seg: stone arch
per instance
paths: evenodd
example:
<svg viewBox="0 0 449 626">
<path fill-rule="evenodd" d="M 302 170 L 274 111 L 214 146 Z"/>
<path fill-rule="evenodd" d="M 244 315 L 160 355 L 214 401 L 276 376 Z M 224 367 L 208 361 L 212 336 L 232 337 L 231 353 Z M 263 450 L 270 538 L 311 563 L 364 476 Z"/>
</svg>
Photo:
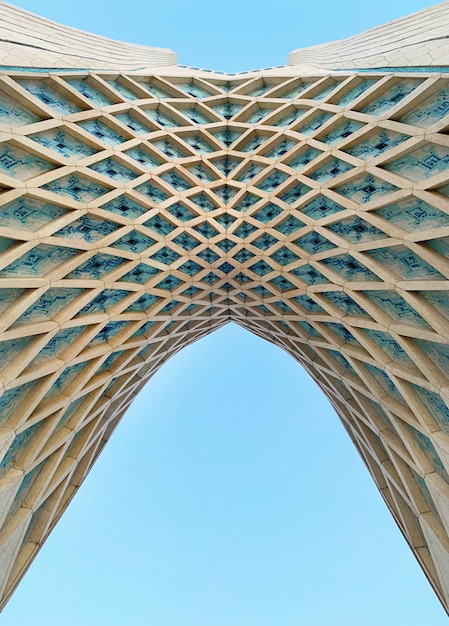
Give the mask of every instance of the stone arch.
<svg viewBox="0 0 449 626">
<path fill-rule="evenodd" d="M 169 65 L 166 60 L 158 70 L 111 69 L 38 72 L 16 67 L 0 74 L 0 220 L 0 287 L 2 291 L 0 329 L 0 523 L 1 590 L 5 601 L 55 524 L 130 403 L 149 377 L 178 350 L 231 320 L 287 350 L 310 373 L 334 406 L 401 530 L 445 607 L 449 599 L 449 484 L 448 288 L 449 266 L 448 77 L 424 67 L 392 72 L 384 68 L 361 72 L 294 66 L 232 76 Z"/>
</svg>

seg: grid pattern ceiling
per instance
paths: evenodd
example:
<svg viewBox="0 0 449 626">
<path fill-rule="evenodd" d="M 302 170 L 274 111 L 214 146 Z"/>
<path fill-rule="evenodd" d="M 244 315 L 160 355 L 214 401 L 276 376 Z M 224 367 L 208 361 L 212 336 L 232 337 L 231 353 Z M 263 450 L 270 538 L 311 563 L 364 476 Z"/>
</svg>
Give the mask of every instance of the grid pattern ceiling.
<svg viewBox="0 0 449 626">
<path fill-rule="evenodd" d="M 5 602 L 140 388 L 167 359 L 185 346 L 231 321 L 283 348 L 305 367 L 332 403 L 373 476 L 387 504 L 444 605 L 449 602 L 449 384 L 449 137 L 449 78 L 440 73 L 340 73 L 303 79 L 282 74 L 213 77 L 199 70 L 185 76 L 102 73 L 14 72 L 0 76 L 0 524 L 0 589 Z"/>
</svg>

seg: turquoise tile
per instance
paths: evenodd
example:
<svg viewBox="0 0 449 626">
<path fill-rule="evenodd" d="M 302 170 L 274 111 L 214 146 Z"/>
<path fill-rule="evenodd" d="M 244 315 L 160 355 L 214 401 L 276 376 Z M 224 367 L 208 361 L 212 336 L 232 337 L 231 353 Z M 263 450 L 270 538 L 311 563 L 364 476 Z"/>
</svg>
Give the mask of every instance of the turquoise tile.
<svg viewBox="0 0 449 626">
<path fill-rule="evenodd" d="M 263 260 L 260 260 L 248 268 L 253 272 L 262 277 L 269 273 L 273 271 L 273 268 L 267 263 Z"/>
<path fill-rule="evenodd" d="M 112 321 L 105 325 L 101 330 L 91 341 L 89 345 L 90 346 L 100 345 L 108 342 L 113 339 L 116 335 L 126 328 L 129 324 L 129 322 L 123 321 Z"/>
<path fill-rule="evenodd" d="M 353 201 L 362 204 L 369 202 L 375 198 L 380 197 L 397 190 L 397 187 L 370 174 L 364 174 L 349 182 L 335 188 L 336 192 Z"/>
<path fill-rule="evenodd" d="M 188 169 L 189 173 L 194 175 L 198 180 L 201 184 L 206 184 L 213 181 L 218 178 L 207 168 L 201 163 L 191 166 L 186 166 L 186 169 Z"/>
<path fill-rule="evenodd" d="M 294 241 L 294 244 L 309 254 L 316 254 L 330 250 L 336 247 L 335 245 L 320 234 L 314 231 L 313 231 Z"/>
<path fill-rule="evenodd" d="M 329 282 L 329 280 L 315 268 L 312 266 L 307 264 L 291 271 L 291 273 L 305 283 L 309 285 L 319 284 Z"/>
<path fill-rule="evenodd" d="M 138 231 L 133 230 L 110 245 L 115 248 L 136 254 L 141 254 L 156 243 L 156 241 L 150 237 Z"/>
<path fill-rule="evenodd" d="M 373 377 L 378 384 L 384 392 L 395 399 L 403 404 L 405 404 L 404 400 L 400 392 L 395 385 L 391 378 L 383 371 L 371 365 L 365 363 L 364 366 Z"/>
<path fill-rule="evenodd" d="M 274 110 L 267 107 L 258 107 L 245 119 L 245 123 L 250 124 L 257 124 L 263 120 L 268 115 Z"/>
<path fill-rule="evenodd" d="M 148 209 L 140 205 L 133 200 L 124 195 L 121 195 L 100 207 L 104 210 L 125 217 L 130 220 L 136 219 L 148 211 Z"/>
<path fill-rule="evenodd" d="M 72 289 L 52 288 L 43 293 L 18 319 L 15 325 L 27 324 L 45 321 L 52 319 L 61 312 L 68 306 L 78 297 L 84 293 L 85 289 Z"/>
<path fill-rule="evenodd" d="M 290 150 L 296 145 L 296 142 L 290 139 L 284 138 L 275 145 L 275 147 L 268 151 L 264 156 L 272 158 L 278 159 L 282 157 Z"/>
<path fill-rule="evenodd" d="M 272 203 L 268 203 L 268 204 L 258 211 L 251 216 L 264 224 L 270 223 L 269 222 L 279 215 L 282 211 L 278 206 Z"/>
<path fill-rule="evenodd" d="M 227 120 L 231 120 L 242 108 L 243 105 L 227 101 L 223 103 L 218 105 L 211 105 L 211 108 L 217 113 L 223 117 Z"/>
<path fill-rule="evenodd" d="M 325 313 L 324 309 L 314 300 L 308 295 L 304 294 L 304 295 L 296 296 L 292 299 L 307 313 Z"/>
<path fill-rule="evenodd" d="M 411 383 L 412 387 L 418 395 L 425 407 L 430 413 L 439 427 L 447 434 L 449 434 L 449 409 L 446 404 L 440 396 L 423 388 Z"/>
<path fill-rule="evenodd" d="M 126 141 L 125 137 L 115 130 L 110 126 L 98 119 L 95 119 L 82 122 L 79 122 L 80 127 L 92 134 L 95 138 L 100 140 L 106 144 L 111 146 L 115 146 Z"/>
<path fill-rule="evenodd" d="M 353 166 L 340 159 L 332 158 L 324 164 L 307 174 L 308 177 L 322 184 L 339 176 L 351 170 Z"/>
<path fill-rule="evenodd" d="M 233 158 L 225 157 L 215 160 L 211 163 L 227 178 L 230 174 L 241 162 L 240 160 Z"/>
<path fill-rule="evenodd" d="M 403 156 L 383 166 L 387 170 L 393 172 L 413 181 L 418 182 L 425 180 L 433 176 L 446 172 L 449 167 L 449 152 L 447 147 L 434 144 L 427 144 L 427 145 Z"/>
<path fill-rule="evenodd" d="M 171 291 L 177 287 L 182 283 L 182 280 L 178 277 L 170 275 L 165 278 L 159 283 L 156 286 L 157 289 L 164 289 L 168 291 Z"/>
<path fill-rule="evenodd" d="M 79 363 L 79 364 L 68 367 L 63 371 L 50 389 L 46 394 L 45 399 L 48 399 L 58 394 L 63 393 L 68 393 L 66 391 L 70 384 L 74 382 L 77 377 L 87 365 L 87 363 Z"/>
<path fill-rule="evenodd" d="M 122 96 L 125 100 L 129 100 L 131 101 L 139 98 L 139 96 L 128 86 L 117 80 L 107 80 L 106 82 Z"/>
<path fill-rule="evenodd" d="M 113 101 L 98 89 L 91 84 L 87 78 L 85 79 L 67 79 L 67 83 L 82 94 L 83 96 L 92 101 L 93 104 L 98 107 L 110 106 L 115 103 Z"/>
<path fill-rule="evenodd" d="M 290 167 L 299 170 L 303 168 L 311 162 L 321 154 L 323 154 L 318 149 L 306 146 L 300 150 L 292 160 L 287 163 Z"/>
<path fill-rule="evenodd" d="M 422 79 L 402 78 L 398 83 L 386 90 L 383 90 L 381 95 L 376 96 L 369 104 L 364 105 L 360 110 L 365 113 L 377 116 L 385 114 L 387 112 L 412 92 L 422 81 Z"/>
<path fill-rule="evenodd" d="M 346 120 L 334 128 L 323 137 L 319 139 L 325 143 L 331 146 L 336 145 L 344 140 L 364 126 L 364 123 L 354 120 Z"/>
<path fill-rule="evenodd" d="M 345 254 L 325 259 L 321 261 L 321 264 L 341 276 L 346 281 L 379 281 L 380 279 L 372 272 L 349 254 Z"/>
<path fill-rule="evenodd" d="M 284 266 L 292 263 L 299 259 L 299 256 L 292 251 L 291 249 L 286 246 L 283 246 L 276 251 L 269 257 L 282 266 Z"/>
<path fill-rule="evenodd" d="M 358 82 L 347 90 L 345 90 L 343 94 L 333 101 L 338 105 L 343 107 L 347 106 L 364 93 L 368 89 L 376 83 L 376 79 L 365 79 Z"/>
<path fill-rule="evenodd" d="M 253 225 L 243 220 L 239 227 L 235 230 L 233 234 L 238 237 L 244 239 L 245 239 L 250 235 L 258 229 Z"/>
<path fill-rule="evenodd" d="M 270 285 L 271 284 L 282 292 L 290 291 L 293 289 L 295 289 L 295 285 L 288 280 L 285 276 L 279 275 L 269 281 Z"/>
<path fill-rule="evenodd" d="M 133 269 L 128 272 L 120 278 L 120 281 L 131 282 L 137 284 L 145 284 L 157 274 L 159 273 L 159 270 L 145 263 L 141 263 Z"/>
<path fill-rule="evenodd" d="M 430 341 L 415 339 L 415 343 L 422 349 L 423 353 L 427 355 L 431 360 L 442 372 L 445 376 L 449 376 L 449 344 L 437 343 Z"/>
<path fill-rule="evenodd" d="M 186 153 L 182 151 L 179 147 L 169 140 L 165 139 L 163 140 L 151 141 L 151 144 L 171 159 L 178 158 L 184 158 L 186 155 Z"/>
<path fill-rule="evenodd" d="M 21 457 L 28 452 L 28 448 L 42 425 L 42 421 L 32 426 L 16 435 L 8 450 L 0 463 L 0 477 L 4 476 L 11 467 L 18 462 Z"/>
<path fill-rule="evenodd" d="M 86 177 L 75 174 L 69 174 L 53 181 L 42 186 L 43 189 L 50 191 L 61 196 L 65 196 L 77 202 L 84 203 L 89 202 L 96 199 L 102 195 L 110 191 L 110 189 Z"/>
<path fill-rule="evenodd" d="M 87 304 L 79 311 L 78 315 L 91 314 L 102 312 L 107 312 L 121 302 L 128 296 L 130 292 L 124 290 L 114 289 L 105 289 L 98 294 Z"/>
<path fill-rule="evenodd" d="M 196 99 L 199 98 L 206 98 L 217 94 L 211 90 L 209 90 L 203 85 L 199 86 L 199 85 L 192 81 L 184 83 L 176 83 L 176 87 L 181 89 L 191 96 Z"/>
<path fill-rule="evenodd" d="M 166 246 L 164 246 L 154 254 L 150 258 L 166 265 L 170 265 L 174 263 L 180 256 L 177 252 Z"/>
<path fill-rule="evenodd" d="M 312 201 L 303 206 L 301 210 L 306 216 L 312 219 L 317 220 L 339 212 L 339 211 L 344 210 L 344 207 L 324 196 L 319 196 Z"/>
<path fill-rule="evenodd" d="M 290 126 L 304 115 L 306 114 L 309 109 L 297 107 L 292 110 L 290 110 L 287 114 L 282 116 L 271 125 L 274 126 L 280 126 L 284 127 Z"/>
<path fill-rule="evenodd" d="M 342 291 L 336 291 L 334 292 L 330 291 L 320 295 L 324 296 L 329 302 L 330 302 L 342 311 L 344 314 L 356 316 L 369 317 L 365 310 L 348 295 Z"/>
<path fill-rule="evenodd" d="M 47 161 L 5 142 L 0 145 L 0 173 L 15 178 L 19 180 L 26 181 L 43 173 L 53 170 L 57 167 L 56 164 Z"/>
<path fill-rule="evenodd" d="M 240 263 L 244 263 L 255 256 L 253 253 L 244 248 L 243 248 L 236 254 L 235 254 L 233 258 Z"/>
<path fill-rule="evenodd" d="M 404 349 L 391 337 L 386 333 L 369 329 L 365 329 L 365 334 L 394 361 L 411 369 L 417 370 L 417 368 Z"/>
<path fill-rule="evenodd" d="M 217 208 L 205 193 L 200 193 L 192 196 L 191 195 L 189 199 L 201 209 L 207 212 L 215 210 Z"/>
<path fill-rule="evenodd" d="M 135 179 L 138 175 L 136 172 L 125 166 L 116 159 L 112 158 L 107 158 L 90 166 L 90 169 L 107 177 L 115 181 L 125 184 Z"/>
<path fill-rule="evenodd" d="M 166 209 L 170 214 L 177 219 L 182 222 L 186 222 L 198 216 L 181 202 L 177 202 Z"/>
<path fill-rule="evenodd" d="M 304 222 L 300 220 L 293 215 L 289 215 L 288 217 L 272 228 L 286 236 L 291 235 L 305 226 Z"/>
<path fill-rule="evenodd" d="M 170 170 L 160 175 L 161 180 L 170 185 L 174 189 L 181 192 L 186 190 L 191 187 L 191 183 L 188 182 L 183 178 L 174 170 Z"/>
<path fill-rule="evenodd" d="M 115 118 L 122 123 L 132 130 L 136 135 L 146 135 L 152 132 L 150 125 L 144 123 L 141 119 L 129 112 L 120 113 L 116 115 L 115 114 Z"/>
<path fill-rule="evenodd" d="M 149 229 L 152 230 L 162 237 L 164 237 L 169 234 L 175 229 L 174 225 L 159 214 L 149 219 L 148 221 L 144 222 L 144 226 Z"/>
<path fill-rule="evenodd" d="M 149 118 L 155 122 L 160 126 L 166 128 L 175 128 L 180 125 L 171 115 L 167 113 L 165 109 L 161 107 L 156 108 L 150 108 L 142 110 Z"/>
<path fill-rule="evenodd" d="M 228 148 L 240 137 L 242 133 L 236 131 L 232 131 L 227 129 L 220 131 L 215 131 L 211 130 L 210 133 L 221 143 Z"/>
<path fill-rule="evenodd" d="M 124 259 L 110 255 L 98 253 L 93 256 L 87 261 L 67 275 L 67 278 L 78 279 L 94 279 L 101 280 L 106 275 L 127 262 Z"/>
<path fill-rule="evenodd" d="M 60 128 L 48 130 L 44 132 L 34 134 L 30 136 L 37 143 L 67 158 L 71 158 L 76 157 L 78 160 L 96 153 L 97 150 L 83 141 L 71 134 Z"/>
<path fill-rule="evenodd" d="M 267 141 L 269 137 L 264 135 L 258 135 L 256 134 L 243 145 L 238 149 L 243 152 L 251 152 L 257 149 Z"/>
<path fill-rule="evenodd" d="M 38 365 L 54 358 L 58 358 L 64 350 L 72 345 L 80 335 L 84 332 L 85 328 L 81 326 L 62 330 L 52 337 L 30 364 L 30 366 Z"/>
<path fill-rule="evenodd" d="M 352 334 L 343 324 L 339 323 L 329 323 L 325 322 L 327 323 L 323 323 L 323 327 L 325 327 L 331 330 L 333 334 L 337 336 L 337 341 L 341 340 L 345 343 L 355 346 L 360 346 L 360 344 L 357 340 Z"/>
<path fill-rule="evenodd" d="M 67 212 L 64 208 L 27 196 L 22 196 L 4 205 L 0 209 L 0 219 L 2 226 L 17 229 L 23 229 L 29 231 L 35 231 L 44 226 L 55 221 Z"/>
<path fill-rule="evenodd" d="M 288 175 L 283 172 L 278 170 L 274 170 L 265 178 L 256 185 L 257 187 L 265 192 L 271 192 L 288 179 Z"/>
<path fill-rule="evenodd" d="M 13 128 L 41 121 L 40 117 L 26 108 L 10 96 L 0 90 L 0 123 L 11 128 Z"/>
<path fill-rule="evenodd" d="M 252 193 L 248 192 L 243 195 L 243 198 L 232 208 L 235 210 L 240 212 L 244 212 L 251 208 L 261 200 L 261 198 Z"/>
<path fill-rule="evenodd" d="M 205 221 L 204 222 L 198 225 L 193 227 L 194 230 L 204 237 L 208 239 L 214 237 L 218 234 L 218 232 L 209 222 Z"/>
<path fill-rule="evenodd" d="M 199 241 L 187 233 L 183 232 L 172 240 L 173 242 L 188 252 L 196 247 L 200 245 L 200 241 Z"/>
<path fill-rule="evenodd" d="M 185 116 L 190 120 L 196 124 L 201 125 L 207 124 L 212 122 L 213 120 L 207 116 L 204 112 L 197 107 L 193 107 L 191 108 L 183 108 L 181 112 Z"/>
<path fill-rule="evenodd" d="M 200 154 L 207 154 L 215 151 L 215 148 L 207 141 L 202 137 L 198 135 L 191 135 L 187 136 L 182 136 L 182 140 Z"/>
<path fill-rule="evenodd" d="M 357 216 L 339 221 L 328 225 L 326 229 L 342 237 L 348 241 L 355 244 L 379 240 L 380 239 L 388 238 L 388 235 L 368 222 Z"/>
<path fill-rule="evenodd" d="M 258 174 L 264 170 L 264 167 L 258 164 L 251 162 L 248 167 L 246 167 L 244 171 L 238 176 L 237 180 L 243 183 L 247 183 L 253 180 Z"/>
<path fill-rule="evenodd" d="M 163 202 L 169 198 L 168 194 L 161 190 L 160 188 L 149 182 L 146 182 L 136 187 L 135 190 L 140 193 L 152 202 L 158 204 Z"/>
<path fill-rule="evenodd" d="M 186 274 L 191 277 L 196 275 L 199 272 L 204 269 L 201 265 L 192 260 L 188 260 L 182 265 L 178 268 L 178 269 Z"/>
<path fill-rule="evenodd" d="M 389 222 L 398 226 L 407 232 L 413 232 L 419 230 L 426 230 L 449 226 L 449 215 L 430 205 L 418 198 L 413 197 L 387 206 L 377 210 L 375 213 Z"/>
<path fill-rule="evenodd" d="M 371 133 L 369 136 L 364 138 L 352 146 L 345 148 L 345 152 L 364 160 L 375 158 L 399 145 L 406 140 L 409 139 L 409 136 L 395 132 L 383 129 L 380 129 L 379 131 Z"/>
<path fill-rule="evenodd" d="M 426 97 L 424 101 L 419 104 L 415 105 L 411 111 L 402 117 L 400 121 L 405 123 L 410 124 L 424 128 L 428 128 L 443 119 L 449 112 L 449 90 L 447 87 L 443 87 L 434 94 Z"/>
<path fill-rule="evenodd" d="M 320 338 L 321 334 L 316 330 L 314 326 L 306 321 L 297 321 L 296 323 L 297 325 L 305 335 L 313 338 Z"/>
<path fill-rule="evenodd" d="M 223 213 L 220 215 L 215 215 L 213 219 L 225 229 L 228 230 L 234 223 L 236 218 L 232 215 L 229 215 L 229 213 Z"/>
<path fill-rule="evenodd" d="M 252 245 L 263 251 L 267 250 L 279 241 L 270 234 L 265 232 L 258 238 L 251 242 Z"/>
<path fill-rule="evenodd" d="M 79 219 L 75 220 L 55 233 L 54 237 L 61 237 L 70 239 L 76 241 L 84 241 L 91 243 L 98 241 L 112 233 L 119 228 L 118 224 L 93 216 L 87 215 L 82 215 Z"/>
<path fill-rule="evenodd" d="M 388 315 L 395 322 L 416 325 L 423 327 L 428 326 L 424 319 L 402 297 L 394 291 L 374 290 L 361 292 L 382 311 Z"/>
<path fill-rule="evenodd" d="M 236 242 L 233 241 L 227 238 L 224 238 L 214 244 L 224 252 L 227 253 L 231 250 L 236 246 Z"/>
<path fill-rule="evenodd" d="M 14 276 L 21 277 L 41 277 L 56 269 L 60 265 L 74 258 L 78 254 L 78 250 L 41 244 L 36 246 L 24 254 L 19 258 L 0 271 L 0 277 L 10 277 Z"/>
<path fill-rule="evenodd" d="M 444 277 L 433 267 L 409 249 L 404 246 L 395 246 L 387 248 L 380 248 L 367 253 L 371 258 L 385 266 L 389 270 L 397 274 L 400 279 L 407 280 L 444 280 Z"/>
<path fill-rule="evenodd" d="M 26 89 L 35 97 L 45 105 L 53 109 L 55 113 L 64 116 L 73 114 L 83 110 L 83 107 L 75 103 L 60 92 L 50 86 L 45 80 L 39 79 L 27 79 L 18 81 L 20 85 Z"/>
<path fill-rule="evenodd" d="M 418 444 L 420 448 L 430 462 L 436 473 L 448 483 L 449 483 L 449 476 L 447 473 L 443 463 L 436 450 L 430 438 L 425 435 L 415 428 L 407 424 L 406 427 L 414 439 Z"/>
<path fill-rule="evenodd" d="M 310 187 L 307 186 L 302 183 L 298 183 L 292 187 L 285 192 L 282 192 L 279 198 L 284 202 L 288 204 L 293 204 L 297 202 L 301 198 L 310 191 Z"/>
<path fill-rule="evenodd" d="M 301 133 L 302 135 L 309 136 L 313 134 L 326 122 L 332 117 L 332 114 L 328 112 L 320 112 L 313 115 L 311 119 L 303 125 L 300 125 L 296 128 L 297 132 Z"/>
<path fill-rule="evenodd" d="M 419 292 L 426 302 L 430 303 L 435 309 L 449 321 L 449 293 L 445 291 L 438 291 L 423 291 Z"/>
<path fill-rule="evenodd" d="M 143 295 L 131 305 L 127 309 L 127 311 L 132 312 L 145 312 L 153 306 L 156 302 L 160 300 L 160 298 L 148 293 L 146 293 Z"/>
</svg>

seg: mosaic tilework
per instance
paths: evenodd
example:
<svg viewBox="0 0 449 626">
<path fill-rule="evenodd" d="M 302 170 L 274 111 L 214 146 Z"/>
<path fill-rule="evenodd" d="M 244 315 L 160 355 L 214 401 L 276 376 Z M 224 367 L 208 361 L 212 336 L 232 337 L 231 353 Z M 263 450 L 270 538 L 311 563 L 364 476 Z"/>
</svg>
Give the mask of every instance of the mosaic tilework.
<svg viewBox="0 0 449 626">
<path fill-rule="evenodd" d="M 197 71 L 171 77 L 161 72 L 157 75 L 80 72 L 47 75 L 11 72 L 5 93 L 0 75 L 0 124 L 9 128 L 0 146 L 0 357 L 0 524 L 0 545 L 10 546 L 0 586 L 6 600 L 136 394 L 157 369 L 177 350 L 231 321 L 284 348 L 308 370 L 332 402 L 441 599 L 446 602 L 448 585 L 437 566 L 442 557 L 429 538 L 429 527 L 440 537 L 447 537 L 448 520 L 449 376 L 449 162 L 446 129 L 448 78 L 406 74 L 353 76 L 309 76 L 306 81 L 284 72 L 265 81 L 259 73 L 236 77 Z M 20 103 L 12 107 L 11 89 L 21 94 Z M 423 139 L 422 128 L 433 128 L 430 142 Z"/>
</svg>

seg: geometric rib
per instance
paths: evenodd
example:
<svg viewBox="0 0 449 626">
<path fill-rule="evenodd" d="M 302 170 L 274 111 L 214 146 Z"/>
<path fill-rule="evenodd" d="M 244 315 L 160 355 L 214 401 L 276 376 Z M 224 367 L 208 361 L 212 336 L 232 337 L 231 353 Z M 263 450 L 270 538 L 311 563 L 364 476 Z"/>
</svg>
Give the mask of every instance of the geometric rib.
<svg viewBox="0 0 449 626">
<path fill-rule="evenodd" d="M 327 71 L 290 67 L 232 75 L 168 66 L 133 72 L 126 68 L 38 72 L 26 55 L 27 68 L 5 69 L 0 76 L 0 364 L 0 590 L 4 604 L 76 491 L 127 408 L 148 379 L 177 351 L 231 321 L 285 349 L 308 371 L 332 403 L 406 539 L 446 609 L 449 605 L 449 405 L 449 240 L 448 73 L 420 70 Z"/>
</svg>

